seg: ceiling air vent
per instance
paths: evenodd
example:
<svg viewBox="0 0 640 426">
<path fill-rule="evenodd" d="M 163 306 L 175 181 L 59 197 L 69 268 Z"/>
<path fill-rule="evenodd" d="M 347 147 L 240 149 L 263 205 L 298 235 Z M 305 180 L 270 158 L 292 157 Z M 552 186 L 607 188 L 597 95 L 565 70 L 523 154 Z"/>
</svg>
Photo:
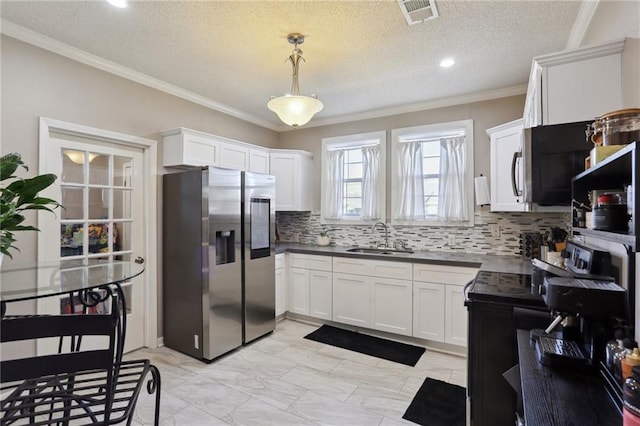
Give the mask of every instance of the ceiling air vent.
<svg viewBox="0 0 640 426">
<path fill-rule="evenodd" d="M 435 0 L 397 0 L 399 6 L 409 26 L 410 25 L 420 23 L 427 20 L 436 18 L 439 16 L 435 2 Z"/>
</svg>

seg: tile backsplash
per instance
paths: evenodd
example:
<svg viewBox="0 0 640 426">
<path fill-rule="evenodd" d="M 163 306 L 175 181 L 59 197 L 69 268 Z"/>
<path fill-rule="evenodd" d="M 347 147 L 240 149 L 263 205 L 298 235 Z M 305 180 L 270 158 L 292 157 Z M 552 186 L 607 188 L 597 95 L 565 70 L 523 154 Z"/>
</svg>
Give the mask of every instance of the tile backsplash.
<svg viewBox="0 0 640 426">
<path fill-rule="evenodd" d="M 420 250 L 465 252 L 507 255 L 520 255 L 520 234 L 527 232 L 548 232 L 553 227 L 558 227 L 566 230 L 570 230 L 571 218 L 569 213 L 494 213 L 483 211 L 475 211 L 475 223 L 474 227 L 436 226 L 395 226 L 388 224 L 390 240 L 390 246 L 395 239 L 405 239 L 409 247 Z M 276 220 L 280 241 L 315 244 L 317 235 L 325 226 L 320 224 L 320 212 L 277 212 Z M 382 226 L 371 232 L 371 226 L 359 225 L 332 225 L 333 230 L 329 234 L 332 242 L 339 246 L 371 246 L 376 241 L 384 241 Z M 499 228 L 499 237 L 492 236 L 492 231 Z"/>
</svg>

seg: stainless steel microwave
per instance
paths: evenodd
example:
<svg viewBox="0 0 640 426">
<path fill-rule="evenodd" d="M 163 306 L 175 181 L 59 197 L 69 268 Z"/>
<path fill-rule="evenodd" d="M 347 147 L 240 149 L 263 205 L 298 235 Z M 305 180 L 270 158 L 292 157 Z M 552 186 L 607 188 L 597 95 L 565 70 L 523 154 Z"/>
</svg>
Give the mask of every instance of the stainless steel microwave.
<svg viewBox="0 0 640 426">
<path fill-rule="evenodd" d="M 525 166 L 525 181 L 524 196 L 526 202 L 544 206 L 571 206 L 571 181 L 574 176 L 585 170 L 585 160 L 594 144 L 587 142 L 586 133 L 587 126 L 593 121 L 579 122 L 542 126 L 525 129 L 524 153 L 523 154 Z"/>
</svg>

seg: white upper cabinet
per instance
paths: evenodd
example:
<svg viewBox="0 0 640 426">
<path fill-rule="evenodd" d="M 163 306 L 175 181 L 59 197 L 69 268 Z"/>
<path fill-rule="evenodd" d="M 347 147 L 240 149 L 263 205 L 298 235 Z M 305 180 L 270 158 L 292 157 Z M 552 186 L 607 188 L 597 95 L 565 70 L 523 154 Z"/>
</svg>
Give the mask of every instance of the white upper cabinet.
<svg viewBox="0 0 640 426">
<path fill-rule="evenodd" d="M 166 131 L 160 133 L 163 137 L 163 163 L 164 167 L 194 166 L 219 166 L 219 158 L 220 142 L 214 137 L 205 133 L 183 128 L 179 128 Z"/>
<path fill-rule="evenodd" d="M 637 46 L 638 39 L 623 39 L 604 44 L 534 57 L 531 71 L 524 112 L 524 127 L 529 128 L 541 125 L 548 125 L 591 120 L 607 112 L 638 106 L 638 85 L 637 78 L 640 59 Z"/>
<path fill-rule="evenodd" d="M 276 179 L 276 211 L 310 211 L 312 207 L 311 188 L 311 173 L 313 154 L 305 151 L 293 150 L 272 150 L 270 153 L 270 172 Z"/>
<path fill-rule="evenodd" d="M 249 171 L 259 173 L 269 174 L 270 169 L 269 165 L 270 161 L 270 155 L 268 149 L 263 149 L 251 147 L 249 150 Z"/>
<path fill-rule="evenodd" d="M 178 128 L 162 132 L 163 140 L 163 167 L 208 166 L 214 166 L 232 169 L 269 174 L 270 150 L 259 146 L 238 141 L 185 128 Z"/>
<path fill-rule="evenodd" d="M 519 119 L 487 130 L 490 140 L 490 175 L 491 211 L 526 211 L 527 206 L 525 202 L 524 161 L 523 157 L 524 131 L 523 120 Z"/>
<path fill-rule="evenodd" d="M 220 155 L 219 166 L 224 168 L 247 171 L 249 167 L 249 155 L 250 149 L 247 145 L 243 144 L 225 141 L 220 141 Z"/>
</svg>

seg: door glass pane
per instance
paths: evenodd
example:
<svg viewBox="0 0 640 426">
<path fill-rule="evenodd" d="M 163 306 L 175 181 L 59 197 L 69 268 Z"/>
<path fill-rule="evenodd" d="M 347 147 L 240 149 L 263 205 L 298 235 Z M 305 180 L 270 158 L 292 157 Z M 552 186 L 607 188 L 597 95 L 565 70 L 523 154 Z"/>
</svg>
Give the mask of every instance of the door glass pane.
<svg viewBox="0 0 640 426">
<path fill-rule="evenodd" d="M 114 235 L 117 235 L 117 238 L 115 238 L 114 251 L 126 251 L 131 250 L 132 228 L 131 222 L 120 222 L 115 224 L 115 230 Z"/>
<path fill-rule="evenodd" d="M 61 182 L 70 183 L 84 183 L 83 174 L 84 152 L 80 151 L 66 150 L 62 150 L 62 166 Z"/>
<path fill-rule="evenodd" d="M 89 219 L 108 219 L 109 211 L 109 206 L 110 190 L 106 188 L 89 188 L 89 207 L 88 211 L 89 215 Z"/>
<path fill-rule="evenodd" d="M 114 156 L 114 168 L 113 173 L 114 179 L 113 186 L 120 186 L 131 187 L 132 163 L 132 159 L 127 157 Z"/>
<path fill-rule="evenodd" d="M 130 190 L 114 189 L 113 192 L 113 219 L 131 219 L 131 199 L 132 193 Z"/>
<path fill-rule="evenodd" d="M 109 253 L 108 241 L 109 233 L 108 235 L 109 225 L 105 223 L 91 223 L 88 230 L 89 234 L 89 244 L 88 253 Z"/>
<path fill-rule="evenodd" d="M 84 225 L 80 223 L 75 224 L 62 224 L 61 227 L 60 237 L 61 257 L 83 255 L 83 245 Z"/>
<path fill-rule="evenodd" d="M 96 185 L 109 185 L 109 156 L 100 154 L 91 153 L 90 155 L 96 155 L 90 162 L 89 167 L 89 184 Z"/>
<path fill-rule="evenodd" d="M 62 220 L 75 219 L 83 219 L 83 188 L 75 188 L 61 187 L 61 203 L 64 207 L 64 209 L 60 209 L 61 218 Z"/>
</svg>

